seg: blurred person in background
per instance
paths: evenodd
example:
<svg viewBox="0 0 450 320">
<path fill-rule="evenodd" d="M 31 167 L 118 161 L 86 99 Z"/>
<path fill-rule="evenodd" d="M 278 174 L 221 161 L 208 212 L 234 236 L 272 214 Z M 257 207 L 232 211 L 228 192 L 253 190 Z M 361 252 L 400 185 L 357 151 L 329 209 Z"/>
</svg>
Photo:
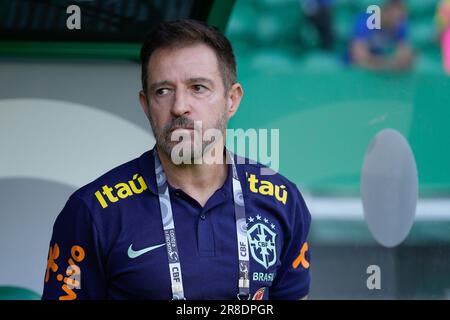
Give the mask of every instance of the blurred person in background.
<svg viewBox="0 0 450 320">
<path fill-rule="evenodd" d="M 441 46 L 443 62 L 444 68 L 447 73 L 450 74 L 450 0 L 441 0 L 438 4 L 437 8 L 436 17 L 437 28 L 438 34 L 438 38 Z"/>
<path fill-rule="evenodd" d="M 317 30 L 319 38 L 320 44 L 321 49 L 329 51 L 333 49 L 334 42 L 334 38 L 332 14 L 332 5 L 334 0 L 300 0 L 301 7 L 307 19 L 313 26 Z"/>
<path fill-rule="evenodd" d="M 383 71 L 396 71 L 407 70 L 412 67 L 414 58 L 413 51 L 408 42 L 407 29 L 407 9 L 405 3 L 401 0 L 386 0 L 381 9 L 381 15 L 380 20 L 381 24 L 381 28 L 370 29 L 367 22 L 371 15 L 367 13 L 360 14 L 357 19 L 350 38 L 347 56 L 347 61 L 365 69 Z"/>
</svg>

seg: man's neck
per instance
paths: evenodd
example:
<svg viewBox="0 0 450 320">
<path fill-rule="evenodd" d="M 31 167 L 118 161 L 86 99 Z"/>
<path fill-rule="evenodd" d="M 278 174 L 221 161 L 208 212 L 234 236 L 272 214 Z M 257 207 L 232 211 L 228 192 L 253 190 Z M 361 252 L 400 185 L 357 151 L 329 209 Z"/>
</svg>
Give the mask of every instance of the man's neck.
<svg viewBox="0 0 450 320">
<path fill-rule="evenodd" d="M 198 164 L 175 165 L 172 161 L 169 155 L 162 151 L 157 147 L 158 154 L 165 172 L 168 183 L 175 188 L 182 190 L 200 203 L 202 208 L 215 191 L 223 186 L 228 174 L 228 167 L 225 160 L 225 155 L 223 153 L 216 155 L 215 161 L 211 164 L 204 163 Z"/>
</svg>

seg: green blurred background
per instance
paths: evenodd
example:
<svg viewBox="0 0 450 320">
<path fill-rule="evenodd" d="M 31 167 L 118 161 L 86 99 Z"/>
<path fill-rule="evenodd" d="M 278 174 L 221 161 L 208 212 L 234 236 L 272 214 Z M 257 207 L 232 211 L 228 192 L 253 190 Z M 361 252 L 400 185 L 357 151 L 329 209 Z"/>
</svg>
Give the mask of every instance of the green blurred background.
<svg viewBox="0 0 450 320">
<path fill-rule="evenodd" d="M 238 62 L 239 79 L 245 87 L 245 97 L 238 114 L 232 123 L 234 127 L 249 128 L 279 128 L 281 138 L 280 153 L 280 171 L 314 194 L 335 193 L 359 194 L 359 176 L 365 152 L 373 136 L 383 128 L 395 128 L 407 138 L 415 154 L 420 178 L 420 191 L 423 196 L 450 195 L 450 125 L 450 78 L 442 70 L 439 46 L 433 39 L 435 31 L 433 21 L 437 2 L 424 0 L 407 1 L 409 8 L 410 38 L 418 57 L 412 71 L 400 74 L 367 72 L 344 64 L 341 58 L 357 14 L 364 11 L 368 4 L 374 4 L 378 1 L 337 1 L 334 7 L 334 20 L 336 35 L 336 49 L 331 53 L 318 50 L 318 41 L 316 32 L 302 16 L 298 0 L 292 0 L 237 0 L 226 32 L 235 46 Z"/>
</svg>

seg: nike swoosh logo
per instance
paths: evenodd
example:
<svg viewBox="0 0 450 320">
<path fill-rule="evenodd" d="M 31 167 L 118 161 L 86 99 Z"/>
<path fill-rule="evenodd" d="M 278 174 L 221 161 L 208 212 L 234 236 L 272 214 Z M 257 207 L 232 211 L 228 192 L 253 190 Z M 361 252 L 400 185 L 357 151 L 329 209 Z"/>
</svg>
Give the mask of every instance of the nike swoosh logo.
<svg viewBox="0 0 450 320">
<path fill-rule="evenodd" d="M 128 249 L 128 254 L 129 258 L 133 259 L 138 257 L 148 252 L 156 249 L 161 247 L 165 245 L 165 243 L 161 244 L 149 247 L 136 251 L 132 249 L 132 243 Z"/>
</svg>

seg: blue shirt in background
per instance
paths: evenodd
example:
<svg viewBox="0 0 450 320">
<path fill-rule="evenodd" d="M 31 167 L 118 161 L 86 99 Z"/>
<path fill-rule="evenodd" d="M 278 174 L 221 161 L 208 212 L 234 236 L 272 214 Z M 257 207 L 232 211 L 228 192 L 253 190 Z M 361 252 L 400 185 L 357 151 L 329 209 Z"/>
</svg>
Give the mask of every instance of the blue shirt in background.
<svg viewBox="0 0 450 320">
<path fill-rule="evenodd" d="M 367 44 L 369 49 L 372 54 L 381 56 L 384 55 L 388 55 L 393 53 L 397 45 L 401 43 L 407 39 L 407 31 L 408 27 L 406 21 L 400 21 L 393 30 L 381 29 L 369 29 L 366 25 L 370 15 L 366 13 L 361 13 L 357 18 L 350 37 L 349 46 L 350 46 L 353 41 L 363 41 Z M 348 48 L 346 56 L 346 61 L 351 62 L 350 48 Z"/>
</svg>

